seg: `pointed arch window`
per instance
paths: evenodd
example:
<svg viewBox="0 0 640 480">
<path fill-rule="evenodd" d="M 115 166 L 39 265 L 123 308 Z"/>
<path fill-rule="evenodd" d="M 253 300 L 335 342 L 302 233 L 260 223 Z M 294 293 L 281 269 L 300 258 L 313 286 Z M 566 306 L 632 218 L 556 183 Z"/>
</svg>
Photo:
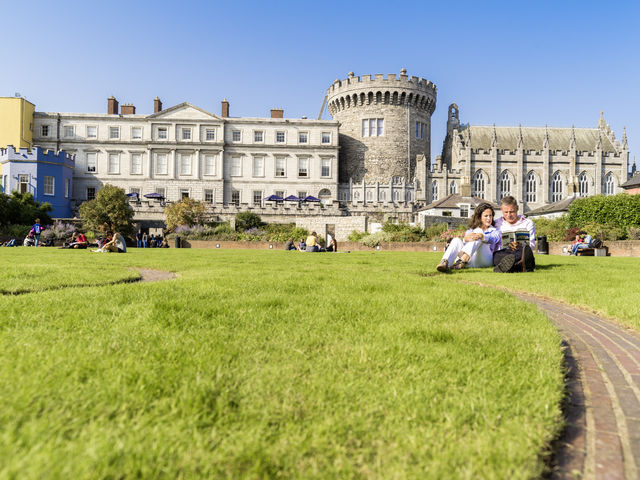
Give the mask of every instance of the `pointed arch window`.
<svg viewBox="0 0 640 480">
<path fill-rule="evenodd" d="M 603 191 L 604 195 L 613 195 L 614 193 L 614 181 L 613 176 L 610 172 L 605 176 L 604 183 L 604 187 Z"/>
<path fill-rule="evenodd" d="M 434 201 L 438 200 L 438 185 L 436 180 L 433 180 L 432 183 L 432 201 Z"/>
<path fill-rule="evenodd" d="M 562 180 L 559 172 L 555 172 L 552 177 L 551 186 L 551 202 L 559 202 L 562 198 Z"/>
<path fill-rule="evenodd" d="M 588 188 L 588 180 L 587 176 L 585 172 L 582 172 L 579 176 L 578 180 L 579 188 L 579 196 L 582 197 L 587 197 L 589 193 Z"/>
<path fill-rule="evenodd" d="M 533 203 L 537 202 L 537 186 L 536 177 L 533 171 L 528 173 L 525 186 L 525 201 L 528 203 Z"/>
<path fill-rule="evenodd" d="M 373 191 L 371 189 L 367 189 L 366 194 L 366 201 L 372 201 L 373 199 Z"/>
<path fill-rule="evenodd" d="M 457 185 L 455 181 L 451 181 L 449 185 L 449 193 L 450 195 L 458 193 L 457 192 Z"/>
<path fill-rule="evenodd" d="M 503 197 L 511 195 L 511 178 L 508 172 L 506 170 L 502 172 L 500 179 L 500 191 L 499 198 L 502 199 Z"/>
<path fill-rule="evenodd" d="M 473 190 L 472 195 L 481 198 L 485 199 L 485 177 L 482 171 L 478 171 L 474 174 L 473 181 Z"/>
</svg>

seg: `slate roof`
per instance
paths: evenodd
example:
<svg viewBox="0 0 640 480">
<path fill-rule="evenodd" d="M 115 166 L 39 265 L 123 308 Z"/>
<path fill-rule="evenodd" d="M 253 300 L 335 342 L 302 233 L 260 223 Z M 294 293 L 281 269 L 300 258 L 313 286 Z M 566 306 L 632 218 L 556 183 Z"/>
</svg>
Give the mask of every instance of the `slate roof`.
<svg viewBox="0 0 640 480">
<path fill-rule="evenodd" d="M 525 214 L 528 216 L 534 216 L 547 214 L 561 212 L 568 212 L 570 206 L 576 199 L 581 198 L 576 195 L 572 195 L 552 204 L 545 205 L 536 209 L 530 211 Z"/>
<path fill-rule="evenodd" d="M 620 185 L 623 188 L 627 189 L 640 187 L 640 172 L 637 172 L 628 180 L 624 183 Z"/>
<path fill-rule="evenodd" d="M 608 153 L 619 153 L 620 145 L 615 145 L 605 132 L 597 128 L 571 128 L 533 127 L 510 127 L 463 125 L 458 130 L 458 137 L 464 143 L 467 137 L 467 129 L 470 129 L 471 143 L 471 148 L 490 151 L 495 130 L 498 149 L 513 151 L 517 150 L 518 142 L 522 131 L 523 150 L 539 151 L 543 149 L 546 133 L 548 132 L 550 150 L 566 151 L 570 149 L 572 135 L 575 135 L 576 151 L 595 151 L 599 136 L 602 144 L 602 151 Z M 614 136 L 613 141 L 617 143 Z"/>
<path fill-rule="evenodd" d="M 481 203 L 485 202 L 491 204 L 494 208 L 498 209 L 498 206 L 492 202 L 488 202 L 487 200 L 477 197 L 464 197 L 458 194 L 451 194 L 441 199 L 437 200 L 419 210 L 422 211 L 431 209 L 436 208 L 459 208 L 459 203 L 470 204 L 474 208 Z"/>
</svg>

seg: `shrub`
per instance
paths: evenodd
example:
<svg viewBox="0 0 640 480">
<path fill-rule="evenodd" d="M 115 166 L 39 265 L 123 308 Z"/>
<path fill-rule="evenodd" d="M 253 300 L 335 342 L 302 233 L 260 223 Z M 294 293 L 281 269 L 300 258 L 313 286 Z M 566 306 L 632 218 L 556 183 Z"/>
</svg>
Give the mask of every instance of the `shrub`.
<svg viewBox="0 0 640 480">
<path fill-rule="evenodd" d="M 363 245 L 371 247 L 375 247 L 379 245 L 384 242 L 389 242 L 392 238 L 392 234 L 384 231 L 380 231 L 362 238 L 360 241 Z"/>
<path fill-rule="evenodd" d="M 582 227 L 586 225 L 606 225 L 617 229 L 621 228 L 625 230 L 625 236 L 627 227 L 640 227 L 640 196 L 623 193 L 611 196 L 598 195 L 586 198 L 578 199 L 572 203 L 569 209 L 568 220 L 568 226 Z"/>
<path fill-rule="evenodd" d="M 55 221 L 54 224 L 43 231 L 42 236 L 44 240 L 64 240 L 69 239 L 76 230 L 77 230 L 75 225 L 70 223 L 64 223 L 60 221 Z"/>
<path fill-rule="evenodd" d="M 36 218 L 40 218 L 42 225 L 46 225 L 51 223 L 51 217 L 47 214 L 53 209 L 50 203 L 46 202 L 42 203 L 35 201 L 31 193 L 22 194 L 14 191 L 11 195 L 8 195 L 0 193 L 0 226 L 13 225 L 24 225 L 33 224 Z"/>
<path fill-rule="evenodd" d="M 370 233 L 368 232 L 361 232 L 354 230 L 348 235 L 347 240 L 351 242 L 359 242 L 364 238 L 370 235 Z"/>
<path fill-rule="evenodd" d="M 567 216 L 563 215 L 562 217 L 551 219 L 541 218 L 533 219 L 536 236 L 546 236 L 548 241 L 565 241 L 568 235 Z M 570 240 L 575 239 L 575 233 L 574 233 Z"/>
<path fill-rule="evenodd" d="M 247 230 L 251 228 L 255 228 L 262 227 L 263 223 L 260 216 L 252 212 L 242 212 L 236 215 L 236 230 L 242 232 Z"/>
<path fill-rule="evenodd" d="M 27 236 L 33 225 L 8 225 L 0 228 L 0 235 L 11 238 L 22 239 Z"/>
<path fill-rule="evenodd" d="M 424 236 L 427 240 L 436 241 L 444 241 L 446 237 L 441 236 L 450 230 L 446 223 L 441 223 L 439 224 L 435 224 L 427 226 L 424 231 Z M 458 229 L 455 230 L 457 233 Z"/>
<path fill-rule="evenodd" d="M 640 240 L 640 228 L 636 227 L 628 227 L 627 230 L 627 236 L 629 240 Z"/>
</svg>

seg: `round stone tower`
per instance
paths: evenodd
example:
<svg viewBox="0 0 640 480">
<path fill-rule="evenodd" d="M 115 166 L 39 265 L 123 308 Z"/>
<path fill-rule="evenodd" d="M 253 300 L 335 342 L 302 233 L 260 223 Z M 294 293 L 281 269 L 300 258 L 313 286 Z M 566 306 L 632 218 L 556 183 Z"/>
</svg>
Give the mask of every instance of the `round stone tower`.
<svg viewBox="0 0 640 480">
<path fill-rule="evenodd" d="M 395 74 L 354 76 L 352 71 L 345 80 L 336 80 L 327 92 L 328 109 L 333 118 L 340 122 L 339 182 L 391 183 L 403 180 L 407 183 L 413 182 L 416 173 L 416 156 L 423 155 L 430 162 L 430 135 L 431 117 L 436 105 L 436 85 L 425 79 L 407 75 L 405 68 L 397 78 Z"/>
</svg>

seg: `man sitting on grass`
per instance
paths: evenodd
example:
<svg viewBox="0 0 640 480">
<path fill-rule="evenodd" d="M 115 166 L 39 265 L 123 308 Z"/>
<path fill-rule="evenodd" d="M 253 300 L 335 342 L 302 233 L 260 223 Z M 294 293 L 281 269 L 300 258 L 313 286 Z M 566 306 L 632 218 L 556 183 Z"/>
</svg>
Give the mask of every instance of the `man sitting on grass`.
<svg viewBox="0 0 640 480">
<path fill-rule="evenodd" d="M 516 200 L 513 196 L 505 196 L 501 201 L 500 209 L 503 216 L 495 221 L 495 227 L 499 229 L 502 233 L 526 230 L 529 234 L 529 245 L 520 246 L 517 242 L 512 242 L 507 245 L 502 245 L 501 249 L 495 251 L 493 256 L 494 272 L 529 272 L 535 270 L 535 260 L 533 252 L 535 245 L 535 227 L 533 221 L 527 218 L 522 215 L 518 215 L 518 204 Z"/>
</svg>

